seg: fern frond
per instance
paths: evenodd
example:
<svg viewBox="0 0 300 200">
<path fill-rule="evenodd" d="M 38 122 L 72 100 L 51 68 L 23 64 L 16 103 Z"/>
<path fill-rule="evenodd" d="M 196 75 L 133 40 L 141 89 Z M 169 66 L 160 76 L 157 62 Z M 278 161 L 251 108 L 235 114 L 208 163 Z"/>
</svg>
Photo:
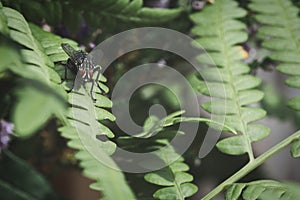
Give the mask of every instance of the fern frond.
<svg viewBox="0 0 300 200">
<path fill-rule="evenodd" d="M 108 140 L 104 142 L 96 138 L 100 136 L 109 138 L 113 138 L 114 134 L 105 126 L 100 122 L 103 120 L 109 120 L 114 121 L 115 117 L 108 111 L 104 108 L 110 108 L 113 104 L 107 97 L 103 96 L 98 88 L 93 95 L 97 100 L 96 104 L 92 102 L 90 97 L 84 88 L 80 88 L 78 91 L 69 93 L 68 98 L 70 106 L 67 116 L 60 116 L 65 125 L 59 129 L 62 136 L 70 140 L 68 146 L 79 151 L 75 156 L 80 161 L 80 165 L 84 170 L 84 175 L 97 181 L 91 185 L 91 188 L 102 192 L 104 196 L 102 199 L 135 199 L 129 187 L 128 187 L 122 172 L 118 170 L 118 167 L 115 163 L 109 156 L 115 152 L 116 144 Z M 56 62 L 64 61 L 68 58 L 59 45 L 64 42 L 70 42 L 70 40 L 64 39 L 51 33 L 42 30 L 34 25 L 30 25 L 34 34 L 45 50 L 50 59 Z M 107 91 L 108 89 L 102 82 L 102 88 Z M 106 81 L 105 77 L 101 77 L 100 81 Z M 59 72 L 65 68 L 59 69 L 60 65 L 58 67 Z"/>
<path fill-rule="evenodd" d="M 32 0 L 24 2 L 21 1 L 17 3 L 9 0 L 5 1 L 5 5 L 10 6 L 21 11 L 21 12 L 25 14 L 27 19 L 38 24 L 44 19 L 51 25 L 55 26 L 60 24 L 64 24 L 72 30 L 78 30 L 83 20 L 87 21 L 89 25 L 93 25 L 93 27 L 101 27 L 103 23 L 109 22 L 112 23 L 134 23 L 144 25 L 148 24 L 157 25 L 173 20 L 181 14 L 183 10 L 182 8 L 174 8 L 168 9 L 143 7 L 143 0 L 97 0 L 99 1 L 90 0 L 80 4 L 76 0 L 70 1 L 66 4 L 63 2 L 55 0 L 50 2 L 39 2 Z M 117 22 L 113 22 L 114 19 Z"/>
<path fill-rule="evenodd" d="M 266 126 L 249 124 L 264 117 L 266 113 L 262 109 L 250 106 L 253 103 L 259 102 L 263 97 L 263 93 L 259 90 L 254 88 L 261 84 L 261 79 L 248 74 L 250 70 L 248 66 L 241 61 L 244 57 L 242 48 L 237 44 L 244 43 L 247 39 L 246 26 L 236 19 L 246 16 L 246 11 L 238 7 L 237 2 L 230 0 L 218 0 L 213 5 L 207 6 L 200 12 L 191 15 L 191 19 L 197 25 L 192 29 L 192 33 L 198 36 L 196 40 L 208 53 L 197 56 L 200 63 L 207 65 L 217 65 L 217 67 L 207 66 L 201 72 L 201 76 L 197 83 L 199 92 L 213 98 L 212 100 L 203 104 L 203 108 L 217 118 L 225 118 L 225 124 L 234 129 L 241 134 L 237 136 L 227 138 L 217 143 L 217 148 L 227 154 L 234 155 L 249 154 L 250 160 L 254 159 L 251 143 L 263 139 L 268 135 L 270 130 Z"/>
<path fill-rule="evenodd" d="M 15 59 L 7 69 L 22 77 L 19 84 L 23 86 L 16 89 L 17 98 L 19 99 L 14 108 L 13 117 L 13 121 L 17 132 L 19 136 L 26 137 L 30 136 L 32 134 L 52 116 L 64 111 L 65 104 L 64 97 L 66 96 L 66 92 L 57 84 L 61 82 L 60 76 L 54 71 L 54 64 L 46 55 L 38 42 L 34 37 L 27 22 L 19 12 L 10 8 L 4 7 L 0 3 L 1 21 L 2 26 L 1 31 L 3 32 L 16 43 L 20 45 L 21 59 L 19 60 L 20 56 L 16 55 Z M 33 100 L 31 95 L 36 95 Z M 46 104 L 49 106 L 44 106 Z"/>
<path fill-rule="evenodd" d="M 249 6 L 252 10 L 256 12 L 255 19 L 263 25 L 258 30 L 258 37 L 263 40 L 262 46 L 267 49 L 271 51 L 269 57 L 273 60 L 282 63 L 276 67 L 279 72 L 292 76 L 284 81 L 289 87 L 296 88 L 300 88 L 300 56 L 299 58 L 300 52 L 300 28 L 299 30 L 300 18 L 298 17 L 299 9 L 295 6 L 294 6 L 290 0 L 268 0 L 263 2 L 258 0 L 252 0 L 252 2 Z M 288 103 L 289 107 L 298 111 L 300 110 L 300 96 L 298 96 L 290 99 Z"/>
<path fill-rule="evenodd" d="M 28 78 L 45 82 L 50 82 L 50 80 L 55 83 L 60 83 L 61 79 L 53 69 L 54 65 L 44 53 L 41 49 L 40 45 L 35 39 L 32 34 L 27 22 L 21 14 L 15 10 L 10 8 L 4 7 L 3 12 L 6 16 L 7 20 L 7 24 L 10 30 L 9 33 L 11 38 L 16 42 L 20 44 L 26 48 L 21 50 L 23 56 L 25 60 L 27 69 L 26 72 L 22 71 L 14 71 L 17 73 L 27 78 Z"/>
<path fill-rule="evenodd" d="M 296 158 L 300 157 L 300 138 L 297 139 L 293 142 L 290 150 L 292 157 Z"/>
<path fill-rule="evenodd" d="M 162 140 L 156 140 L 157 144 L 164 145 L 165 151 L 163 154 L 155 153 L 167 166 L 157 171 L 146 174 L 144 178 L 146 181 L 159 186 L 163 186 L 165 188 L 158 189 L 153 195 L 154 198 L 164 200 L 164 199 L 173 200 L 179 200 L 177 199 L 183 200 L 191 196 L 196 193 L 198 189 L 197 186 L 191 183 L 194 177 L 186 172 L 190 169 L 188 165 L 184 163 L 184 159 L 180 156 L 180 157 L 169 143 L 168 140 L 160 139 Z M 175 159 L 177 160 L 171 163 Z"/>
<path fill-rule="evenodd" d="M 180 15 L 182 11 L 180 8 L 174 9 L 149 8 L 143 7 L 143 0 L 135 0 L 131 1 L 127 0 L 102 0 L 95 2 L 93 8 L 99 9 L 100 7 L 103 11 L 99 13 L 100 16 L 118 19 L 122 21 L 132 22 L 144 24 L 150 23 L 151 24 L 164 23 L 168 21 L 172 20 Z M 116 14 L 117 11 L 120 14 Z"/>
<path fill-rule="evenodd" d="M 137 135 L 140 137 L 144 137 L 148 138 L 147 144 L 143 143 L 143 148 L 154 152 L 152 154 L 156 156 L 167 166 L 159 170 L 153 172 L 147 173 L 144 177 L 146 181 L 159 186 L 163 186 L 165 188 L 158 189 L 153 195 L 154 199 L 182 200 L 193 195 L 198 190 L 197 186 L 191 183 L 194 177 L 186 172 L 190 169 L 188 165 L 184 163 L 184 159 L 180 155 L 176 153 L 175 149 L 170 145 L 169 141 L 177 134 L 183 134 L 176 131 L 163 130 L 168 126 L 178 123 L 178 116 L 184 112 L 180 111 L 169 115 L 166 117 L 160 120 L 154 116 L 150 116 L 144 123 L 144 133 Z M 154 137 L 150 138 L 149 137 L 154 134 L 156 134 Z M 162 147 L 164 151 L 159 151 Z M 137 141 L 133 143 L 138 144 Z M 138 139 L 132 139 L 135 140 L 140 140 Z"/>
<path fill-rule="evenodd" d="M 7 18 L 3 11 L 3 6 L 0 2 L 0 33 L 4 35 L 9 35 L 9 29 L 7 25 Z"/>
<path fill-rule="evenodd" d="M 47 199 L 58 200 L 62 199 L 52 190 L 51 185 L 40 173 L 33 169 L 31 165 L 30 165 L 25 161 L 15 155 L 11 152 L 7 151 L 3 151 L 1 155 L 0 162 L 0 185 L 1 199 L 9 199 L 28 200 Z"/>
<path fill-rule="evenodd" d="M 184 159 L 177 153 L 170 143 L 170 142 L 175 136 L 179 137 L 185 133 L 174 130 L 170 130 L 166 128 L 186 120 L 186 118 L 182 119 L 180 115 L 184 113 L 184 111 L 178 111 L 169 115 L 162 119 L 160 119 L 155 116 L 150 116 L 145 120 L 142 133 L 133 135 L 135 136 L 124 136 L 117 139 L 123 147 L 130 151 L 135 151 L 140 150 L 148 152 L 153 152 L 153 155 L 159 159 L 159 160 L 167 166 L 159 170 L 148 173 L 143 178 L 148 182 L 164 188 L 158 189 L 153 195 L 154 199 L 159 199 L 166 200 L 164 199 L 173 200 L 178 199 L 182 200 L 193 195 L 198 190 L 197 186 L 191 183 L 193 180 L 193 176 L 187 173 L 189 166 L 184 163 Z M 139 163 L 142 165 L 149 165 L 146 163 Z"/>
<path fill-rule="evenodd" d="M 97 181 L 97 182 L 91 185 L 91 188 L 102 192 L 104 196 L 103 199 L 135 199 L 125 180 L 123 173 L 119 171 L 117 166 L 109 156 L 115 152 L 116 144 L 110 141 L 102 141 L 97 139 L 97 137 L 102 136 L 110 138 L 114 137 L 113 133 L 105 126 L 99 122 L 104 119 L 115 120 L 114 116 L 102 108 L 112 106 L 110 101 L 104 97 L 98 97 L 103 95 L 96 93 L 94 95 L 98 100 L 97 104 L 94 104 L 89 96 L 84 89 L 82 89 L 75 93 L 70 93 L 69 97 L 71 106 L 69 112 L 68 119 L 65 121 L 66 125 L 59 129 L 61 132 L 63 137 L 69 139 L 68 146 L 69 146 L 80 151 L 74 156 L 81 161 L 80 165 L 84 170 L 84 174 L 88 177 Z M 107 100 L 111 105 L 107 105 Z M 103 105 L 101 101 L 104 98 Z"/>
<path fill-rule="evenodd" d="M 241 197 L 245 200 L 268 199 L 289 200 L 293 200 L 298 198 L 299 192 L 299 184 L 298 186 L 290 183 L 289 184 L 285 183 L 281 183 L 276 181 L 270 180 L 258 180 L 260 181 L 255 181 L 248 183 L 236 183 L 229 186 L 226 193 L 226 200 L 233 200 L 238 199 Z"/>
</svg>

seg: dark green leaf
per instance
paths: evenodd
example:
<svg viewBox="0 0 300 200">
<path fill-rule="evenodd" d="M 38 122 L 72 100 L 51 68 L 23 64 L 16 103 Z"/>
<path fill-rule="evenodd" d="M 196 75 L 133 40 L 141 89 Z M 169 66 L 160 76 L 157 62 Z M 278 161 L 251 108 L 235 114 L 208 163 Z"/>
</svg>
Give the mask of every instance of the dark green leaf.
<svg viewBox="0 0 300 200">
<path fill-rule="evenodd" d="M 300 96 L 296 96 L 298 97 L 294 97 L 290 99 L 289 98 L 288 105 L 289 107 L 295 110 L 300 111 Z"/>
<path fill-rule="evenodd" d="M 205 6 L 202 10 L 190 16 L 195 25 L 191 32 L 197 36 L 193 46 L 203 48 L 208 51 L 197 56 L 197 60 L 202 64 L 207 67 L 201 71 L 201 76 L 198 81 L 193 78 L 193 87 L 197 89 L 200 93 L 213 98 L 201 105 L 203 109 L 212 114 L 212 118 L 219 122 L 223 122 L 225 126 L 210 124 L 213 128 L 235 133 L 239 131 L 242 135 L 222 140 L 217 145 L 218 149 L 224 153 L 232 155 L 240 155 L 248 152 L 249 156 L 253 155 L 252 149 L 249 146 L 248 141 L 254 142 L 262 139 L 270 133 L 268 128 L 261 126 L 249 125 L 249 123 L 256 121 L 262 118 L 266 115 L 265 111 L 259 108 L 256 108 L 249 104 L 258 102 L 263 99 L 264 93 L 254 88 L 259 86 L 261 82 L 260 78 L 249 75 L 250 68 L 244 63 L 240 61 L 245 59 L 247 53 L 240 44 L 244 43 L 248 38 L 246 30 L 246 25 L 237 19 L 244 17 L 247 13 L 245 10 L 240 8 L 237 2 L 228 0 L 219 0 L 209 6 Z M 232 130 L 227 130 L 228 126 Z M 279 44 L 273 48 L 279 47 Z"/>
<path fill-rule="evenodd" d="M 222 152 L 231 155 L 241 155 L 247 152 L 247 146 L 246 141 L 244 136 L 236 136 L 232 137 L 224 139 L 217 143 L 217 148 Z"/>
<path fill-rule="evenodd" d="M 296 158 L 300 157 L 300 139 L 298 139 L 292 143 L 291 150 L 291 155 L 295 158 Z"/>
<path fill-rule="evenodd" d="M 237 200 L 242 193 L 243 188 L 247 185 L 241 184 L 235 184 L 231 186 L 227 189 L 226 196 L 226 200 Z"/>
<path fill-rule="evenodd" d="M 30 200 L 37 199 L 35 200 L 56 199 L 61 199 L 58 198 L 45 178 L 24 161 L 14 155 L 10 151 L 5 151 L 0 161 L 0 185 L 1 199 L 11 199 Z"/>
<path fill-rule="evenodd" d="M 13 121 L 15 125 L 15 129 L 17 134 L 22 137 L 27 137 L 33 134 L 39 128 L 54 114 L 60 113 L 64 110 L 65 104 L 63 100 L 56 92 L 46 88 L 24 87 L 18 91 L 18 98 L 19 100 L 15 107 L 13 114 Z M 41 84 L 40 82 L 36 84 Z"/>
</svg>

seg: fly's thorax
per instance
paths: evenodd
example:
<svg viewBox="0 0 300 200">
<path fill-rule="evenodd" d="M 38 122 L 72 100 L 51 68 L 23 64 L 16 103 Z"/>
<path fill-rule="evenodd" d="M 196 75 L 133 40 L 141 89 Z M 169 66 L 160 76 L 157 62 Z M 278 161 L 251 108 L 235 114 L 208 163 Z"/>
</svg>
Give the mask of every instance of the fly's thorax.
<svg viewBox="0 0 300 200">
<path fill-rule="evenodd" d="M 82 64 L 86 58 L 87 56 L 85 52 L 81 51 L 76 51 L 75 50 L 74 55 L 72 58 L 73 61 L 77 66 Z"/>
</svg>

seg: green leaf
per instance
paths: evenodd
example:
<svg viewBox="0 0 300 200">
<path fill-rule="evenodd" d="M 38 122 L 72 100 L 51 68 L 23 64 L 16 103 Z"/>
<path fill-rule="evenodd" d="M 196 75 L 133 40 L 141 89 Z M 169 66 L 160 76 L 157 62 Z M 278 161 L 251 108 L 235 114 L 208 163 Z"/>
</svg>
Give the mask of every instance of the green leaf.
<svg viewBox="0 0 300 200">
<path fill-rule="evenodd" d="M 174 187 L 169 187 L 160 189 L 154 193 L 153 197 L 158 199 L 165 200 L 163 199 L 174 200 L 179 200 L 184 199 L 187 197 L 189 197 L 196 193 L 198 189 L 197 186 L 194 185 L 189 183 L 186 183 L 180 186 L 180 190 L 182 191 L 181 197 L 179 197 L 175 194 L 178 192 Z"/>
<path fill-rule="evenodd" d="M 299 184 L 285 183 L 283 183 L 271 180 L 258 180 L 260 181 L 255 181 L 247 183 L 237 183 L 231 184 L 228 188 L 226 192 L 226 199 L 243 199 L 248 200 L 263 199 L 270 200 L 277 199 L 275 200 L 297 199 L 299 195 L 299 188 L 300 188 Z"/>
<path fill-rule="evenodd" d="M 4 37 L 0 35 L 0 41 L 2 45 L 0 47 L 0 61 L 1 59 L 0 68 L 0 72 L 4 71 L 8 69 L 14 70 L 12 69 L 19 70 L 22 68 L 21 57 L 17 49 L 13 48 L 11 44 L 10 46 L 9 43 L 13 43 L 11 41 Z"/>
<path fill-rule="evenodd" d="M 293 5 L 292 1 L 288 0 L 268 0 L 267 3 L 255 0 L 248 6 L 257 13 L 255 19 L 263 25 L 259 29 L 259 37 L 263 42 L 263 47 L 270 50 L 269 58 L 280 63 L 276 69 L 282 73 L 292 76 L 285 81 L 288 86 L 296 88 L 300 88 L 299 67 L 300 60 L 299 57 L 300 50 L 299 33 L 299 27 L 300 19 L 298 15 L 300 9 Z M 300 108 L 299 97 L 293 97 L 288 103 L 289 107 L 298 111 Z M 263 9 L 267 7 L 269 9 Z"/>
<path fill-rule="evenodd" d="M 153 184 L 161 186 L 168 186 L 157 190 L 153 195 L 154 198 L 165 200 L 164 199 L 176 199 L 182 200 L 193 195 L 198 190 L 197 186 L 189 182 L 193 181 L 193 176 L 187 173 L 189 169 L 188 165 L 183 162 L 183 158 L 175 152 L 174 148 L 169 144 L 168 140 L 164 139 L 155 139 L 156 143 L 166 145 L 164 148 L 165 151 L 154 151 L 154 155 L 158 156 L 166 165 L 166 167 L 154 172 L 150 172 L 144 176 L 145 180 Z"/>
<path fill-rule="evenodd" d="M 244 189 L 245 185 L 241 184 L 235 184 L 231 186 L 227 189 L 226 196 L 226 200 L 237 200 L 241 194 L 243 189 Z"/>
<path fill-rule="evenodd" d="M 233 137 L 227 138 L 220 141 L 216 144 L 217 148 L 222 152 L 231 155 L 241 155 L 247 152 L 247 145 L 244 143 L 246 142 L 244 136 L 235 136 Z"/>
<path fill-rule="evenodd" d="M 237 111 L 235 102 L 231 100 L 214 100 L 207 102 L 203 104 L 202 103 L 202 108 L 207 111 L 213 114 L 224 115 L 224 114 L 228 115 L 233 114 L 237 114 Z"/>
<path fill-rule="evenodd" d="M 290 99 L 289 98 L 288 105 L 289 107 L 295 110 L 300 111 L 300 96 L 296 96 L 298 97 L 294 97 Z"/>
<path fill-rule="evenodd" d="M 25 200 L 40 199 L 38 200 L 47 199 L 61 199 L 54 192 L 51 187 L 50 183 L 47 182 L 45 178 L 24 161 L 19 158 L 10 152 L 8 151 L 4 151 L 0 160 L 0 191 L 2 199 L 16 199 Z"/>
<path fill-rule="evenodd" d="M 18 90 L 17 94 L 19 100 L 15 106 L 13 114 L 13 121 L 15 125 L 15 129 L 18 136 L 22 137 L 26 137 L 30 136 L 36 132 L 40 128 L 41 128 L 50 117 L 55 114 L 63 112 L 65 108 L 65 103 L 63 99 L 54 91 L 52 91 L 46 88 L 30 87 L 23 87 Z M 40 82 L 35 84 L 41 84 Z"/>
<path fill-rule="evenodd" d="M 241 108 L 241 114 L 242 112 L 241 116 L 243 120 L 247 123 L 259 120 L 263 118 L 266 114 L 266 111 L 262 110 L 264 109 L 251 107 L 244 107 L 246 108 Z"/>
<path fill-rule="evenodd" d="M 245 90 L 247 91 L 243 91 L 239 92 L 238 97 L 239 104 L 242 106 L 258 102 L 262 100 L 264 96 L 264 93 L 262 91 L 256 90 Z"/>
<path fill-rule="evenodd" d="M 240 91 L 250 89 L 256 87 L 260 85 L 261 81 L 259 78 L 251 76 L 252 75 L 243 75 L 245 76 L 236 77 L 236 80 L 234 82 L 236 90 Z"/>
<path fill-rule="evenodd" d="M 169 9 L 151 8 L 147 8 L 143 7 L 142 9 L 138 11 L 138 17 L 143 18 L 150 19 L 148 20 L 160 19 L 161 22 L 166 22 L 172 20 L 177 17 L 179 16 L 182 11 L 181 9 Z"/>
<path fill-rule="evenodd" d="M 242 61 L 245 57 L 244 49 L 239 45 L 247 40 L 246 25 L 238 19 L 244 17 L 247 13 L 244 9 L 240 8 L 237 2 L 228 0 L 217 0 L 214 4 L 205 7 L 200 11 L 190 15 L 191 20 L 196 24 L 192 31 L 197 37 L 193 45 L 197 47 L 202 46 L 207 52 L 197 56 L 197 59 L 200 63 L 208 66 L 200 72 L 201 76 L 198 81 L 193 80 L 193 85 L 200 93 L 213 98 L 209 101 L 201 105 L 203 109 L 212 114 L 214 119 L 221 122 L 224 121 L 224 125 L 221 130 L 235 133 L 240 131 L 241 136 L 235 136 L 220 141 L 217 145 L 218 149 L 224 153 L 232 155 L 240 155 L 246 153 L 249 155 L 250 159 L 254 157 L 250 142 L 261 140 L 269 134 L 269 129 L 262 126 L 249 125 L 249 123 L 262 119 L 266 115 L 265 111 L 259 108 L 256 108 L 249 104 L 258 103 L 264 96 L 263 92 L 255 88 L 261 84 L 261 79 L 249 74 L 250 68 Z M 209 125 L 215 128 L 215 125 L 211 124 Z M 231 130 L 225 128 L 230 126 Z"/>
<path fill-rule="evenodd" d="M 289 87 L 300 88 L 300 76 L 295 76 L 291 77 L 287 79 L 286 80 L 285 82 Z"/>
<path fill-rule="evenodd" d="M 266 190 L 266 188 L 257 186 L 255 185 L 250 185 L 250 187 L 249 185 L 245 191 L 244 190 L 243 197 L 246 199 L 255 199 L 259 198 L 259 197 L 262 193 L 262 192 Z"/>
<path fill-rule="evenodd" d="M 134 0 L 130 2 L 121 12 L 121 13 L 128 14 L 136 14 L 138 10 L 142 7 L 143 3 L 143 0 Z"/>
<path fill-rule="evenodd" d="M 290 152 L 291 150 L 291 155 L 295 158 L 296 158 L 300 157 L 300 139 L 298 139 L 292 143 L 291 149 Z"/>
<path fill-rule="evenodd" d="M 97 182 L 91 185 L 91 188 L 101 191 L 104 195 L 104 199 L 119 199 L 123 198 L 130 199 L 135 199 L 125 180 L 123 173 L 117 170 L 118 168 L 114 161 L 108 156 L 113 154 L 116 148 L 116 144 L 108 140 L 108 141 L 95 140 L 100 134 L 110 138 L 113 137 L 113 133 L 108 128 L 103 125 L 95 118 L 98 108 L 95 109 L 95 105 L 84 89 L 80 89 L 77 93 L 69 93 L 70 104 L 74 105 L 70 108 L 69 118 L 66 122 L 68 125 L 60 129 L 62 136 L 70 140 L 67 145 L 80 151 L 74 156 L 81 161 L 80 165 L 84 170 L 84 175 L 91 179 L 95 179 Z M 108 111 L 103 112 L 103 109 L 100 113 L 104 115 L 97 118 L 100 120 L 105 119 L 115 119 Z M 94 97 L 98 98 L 98 96 L 103 96 L 96 92 Z M 101 106 L 101 102 L 97 102 L 97 106 Z M 73 106 L 75 105 L 79 105 L 81 107 Z"/>
<path fill-rule="evenodd" d="M 226 84 L 219 83 L 213 82 L 207 82 L 199 81 L 198 84 L 197 89 L 199 92 L 208 96 L 221 98 L 228 99 L 229 99 L 233 96 L 234 92 L 230 85 Z"/>
<path fill-rule="evenodd" d="M 283 64 L 278 65 L 276 69 L 282 73 L 289 75 L 295 75 L 299 76 L 300 74 L 300 69 L 299 71 L 300 65 L 300 64 L 287 63 L 283 63 Z"/>
<path fill-rule="evenodd" d="M 65 102 L 63 98 L 66 93 L 63 89 L 64 85 L 59 85 L 60 81 L 60 73 L 64 70 L 53 71 L 59 69 L 53 62 L 66 61 L 68 57 L 63 51 L 60 46 L 62 42 L 69 42 L 74 45 L 76 43 L 44 31 L 40 28 L 32 24 L 29 26 L 23 16 L 16 11 L 9 8 L 4 8 L 3 10 L 8 20 L 8 25 L 10 29 L 10 37 L 25 47 L 22 51 L 22 55 L 26 64 L 24 65 L 25 69 L 19 70 L 19 74 L 23 75 L 25 71 L 25 78 L 33 78 L 33 80 L 26 80 L 26 85 L 21 83 L 23 87 L 19 89 L 17 93 L 19 100 L 14 108 L 13 119 L 18 136 L 27 137 L 39 128 L 53 115 L 59 116 L 65 125 L 60 131 L 65 131 L 62 135 L 71 140 L 67 143 L 70 147 L 80 150 L 76 157 L 81 161 L 80 165 L 84 168 L 84 173 L 86 176 L 97 180 L 97 190 L 100 186 L 105 199 L 136 199 L 125 181 L 123 173 L 116 170 L 118 168 L 114 162 L 109 156 L 116 150 L 116 144 L 110 141 L 103 141 L 96 139 L 100 134 L 110 138 L 114 136 L 109 129 L 99 122 L 105 119 L 114 120 L 114 116 L 103 108 L 111 107 L 112 104 L 110 100 L 102 95 L 102 91 L 96 88 L 93 95 L 104 102 L 95 104 L 91 103 L 91 98 L 81 89 L 79 93 L 69 94 L 69 101 L 79 103 L 79 107 L 71 107 L 69 112 L 73 111 L 69 119 L 64 111 Z M 109 90 L 103 83 L 100 87 Z M 105 81 L 106 79 L 101 77 L 100 81 Z M 112 168 L 107 167 L 106 164 L 112 167 Z M 101 159 L 97 160 L 94 156 Z M 35 73 L 27 73 L 28 71 Z M 91 156 L 90 152 L 94 153 Z"/>
<path fill-rule="evenodd" d="M 227 70 L 216 68 L 206 68 L 200 71 L 200 72 L 202 80 L 208 81 L 223 82 L 228 82 L 230 79 L 230 75 L 225 71 Z"/>
<path fill-rule="evenodd" d="M 247 131 L 249 135 L 251 141 L 254 142 L 259 141 L 265 138 L 269 135 L 270 131 L 270 128 L 266 127 L 262 125 L 248 125 L 248 131 Z"/>
<path fill-rule="evenodd" d="M 0 1 L 0 33 L 5 34 L 3 35 L 8 35 L 9 33 L 9 29 L 7 25 L 7 19 L 4 13 L 3 12 L 3 7 Z"/>
</svg>

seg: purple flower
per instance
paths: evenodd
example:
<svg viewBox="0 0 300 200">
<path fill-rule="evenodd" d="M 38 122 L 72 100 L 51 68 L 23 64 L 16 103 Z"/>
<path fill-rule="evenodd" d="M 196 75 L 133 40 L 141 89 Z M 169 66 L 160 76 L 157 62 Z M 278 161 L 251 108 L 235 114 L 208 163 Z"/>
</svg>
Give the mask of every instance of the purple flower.
<svg viewBox="0 0 300 200">
<path fill-rule="evenodd" d="M 200 10 L 205 6 L 206 2 L 204 1 L 196 0 L 192 2 L 192 5 L 193 9 L 198 10 Z"/>
<path fill-rule="evenodd" d="M 6 120 L 1 120 L 0 123 L 0 152 L 9 146 L 8 145 L 8 144 L 10 140 L 10 136 L 8 135 L 12 134 L 14 126 L 13 124 L 5 121 Z"/>
<path fill-rule="evenodd" d="M 89 46 L 92 50 L 93 49 L 97 46 L 93 43 L 91 42 L 90 41 Z"/>
</svg>

